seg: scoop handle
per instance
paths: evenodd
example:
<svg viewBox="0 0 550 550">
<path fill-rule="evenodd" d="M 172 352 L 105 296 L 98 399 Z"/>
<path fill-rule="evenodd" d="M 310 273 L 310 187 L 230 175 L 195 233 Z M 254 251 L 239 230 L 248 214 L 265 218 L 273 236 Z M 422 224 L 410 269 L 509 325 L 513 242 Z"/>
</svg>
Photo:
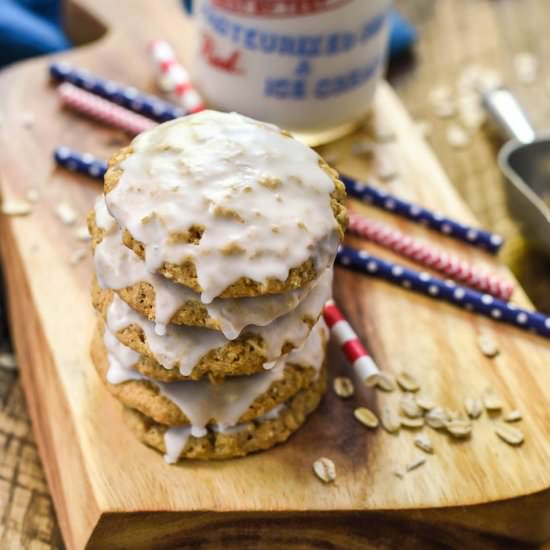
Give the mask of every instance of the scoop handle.
<svg viewBox="0 0 550 550">
<path fill-rule="evenodd" d="M 533 142 L 536 137 L 535 131 L 530 121 L 518 100 L 507 88 L 499 87 L 486 92 L 482 96 L 483 105 L 492 118 L 503 131 L 511 138 L 525 144 Z"/>
</svg>

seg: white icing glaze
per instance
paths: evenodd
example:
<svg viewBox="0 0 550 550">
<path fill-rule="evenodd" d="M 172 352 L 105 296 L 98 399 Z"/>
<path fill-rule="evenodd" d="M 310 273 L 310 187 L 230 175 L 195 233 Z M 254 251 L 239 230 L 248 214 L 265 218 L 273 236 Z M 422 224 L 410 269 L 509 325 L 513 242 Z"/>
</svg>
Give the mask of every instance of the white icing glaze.
<svg viewBox="0 0 550 550">
<path fill-rule="evenodd" d="M 129 379 L 139 380 L 144 378 L 141 374 L 131 368 L 136 363 L 139 358 L 139 354 L 133 350 L 125 346 L 118 345 L 119 341 L 109 330 L 104 330 L 104 343 L 108 353 L 109 369 L 107 375 L 107 379 L 109 383 L 115 384 L 123 382 Z"/>
<path fill-rule="evenodd" d="M 99 285 L 103 288 L 109 288 L 118 290 L 131 286 L 140 281 L 149 282 L 155 278 L 161 279 L 160 276 L 151 275 L 147 270 L 145 265 L 135 253 L 121 243 L 121 230 L 117 228 L 109 234 L 105 234 L 100 244 L 97 245 L 94 254 L 94 258 L 95 270 Z"/>
<path fill-rule="evenodd" d="M 188 426 L 174 426 L 167 430 L 164 435 L 164 441 L 166 452 L 164 456 L 165 463 L 171 464 L 176 463 L 181 453 L 184 449 L 191 433 L 191 428 Z"/>
<path fill-rule="evenodd" d="M 176 426 L 168 428 L 164 435 L 164 441 L 166 452 L 163 458 L 167 464 L 173 464 L 177 462 L 186 445 L 192 430 L 189 426 Z M 260 423 L 277 418 L 283 410 L 287 408 L 287 403 L 283 403 L 278 405 L 265 414 L 255 419 L 255 422 Z M 245 429 L 253 423 L 247 422 L 230 427 L 222 428 L 217 425 L 213 425 L 209 428 L 215 432 L 219 432 L 225 434 L 235 434 Z"/>
<path fill-rule="evenodd" d="M 286 408 L 286 404 L 284 403 L 280 403 L 274 407 L 266 413 L 261 417 L 257 420 L 271 420 L 277 418 L 282 411 L 282 410 Z"/>
<path fill-rule="evenodd" d="M 171 369 L 177 364 L 182 375 L 188 376 L 200 359 L 210 351 L 225 345 L 227 341 L 221 332 L 203 328 L 185 326 L 167 325 L 165 334 L 159 335 L 153 323 L 147 320 L 129 307 L 118 295 L 114 294 L 113 299 L 107 310 L 106 322 L 109 329 L 114 334 L 132 324 L 139 326 L 144 331 L 146 343 L 158 363 L 167 369 Z M 320 278 L 307 295 L 294 310 L 278 318 L 270 324 L 263 327 L 247 326 L 246 333 L 257 334 L 264 339 L 266 351 L 266 369 L 272 368 L 272 362 L 280 357 L 285 342 L 291 342 L 296 348 L 300 347 L 307 337 L 310 331 L 309 325 L 303 319 L 307 317 L 317 319 L 324 305 L 331 296 L 332 270 L 328 269 Z"/>
<path fill-rule="evenodd" d="M 124 354 L 126 346 L 108 335 L 108 329 L 104 340 L 108 351 L 109 368 L 107 376 L 108 382 L 114 384 L 136 379 L 150 381 L 158 387 L 161 393 L 171 401 L 183 412 L 190 422 L 190 434 L 196 437 L 202 437 L 206 432 L 206 426 L 213 420 L 220 430 L 225 430 L 236 425 L 239 419 L 249 408 L 258 396 L 266 392 L 273 382 L 282 379 L 286 363 L 311 366 L 319 372 L 324 359 L 324 348 L 323 343 L 328 337 L 328 329 L 321 318 L 302 347 L 281 358 L 273 369 L 253 375 L 225 379 L 222 384 L 213 384 L 206 380 L 163 383 L 137 373 L 132 368 L 113 359 Z"/>
<path fill-rule="evenodd" d="M 103 194 L 96 197 L 95 204 L 95 218 L 96 224 L 98 228 L 108 232 L 116 226 L 116 222 L 109 212 L 107 208 Z"/>
<path fill-rule="evenodd" d="M 103 288 L 118 290 L 129 287 L 142 281 L 151 284 L 155 291 L 155 301 L 156 333 L 164 334 L 168 323 L 173 315 L 188 301 L 195 300 L 200 302 L 200 295 L 185 286 L 173 283 L 169 279 L 148 271 L 144 262 L 132 251 L 122 243 L 122 232 L 106 209 L 103 195 L 96 202 L 96 224 L 109 231 L 97 247 L 94 255 L 95 269 L 99 285 Z M 293 309 L 304 299 L 313 284 L 309 284 L 302 288 L 282 294 L 235 299 L 216 299 L 206 306 L 209 316 L 219 323 L 225 337 L 234 340 L 247 325 L 264 326 Z"/>
<path fill-rule="evenodd" d="M 217 425 L 213 425 L 209 426 L 209 430 L 220 433 L 227 434 L 232 434 L 237 433 L 241 431 L 249 426 L 253 426 L 253 422 L 247 422 L 245 423 L 241 423 L 234 426 L 228 427 L 221 427 Z M 269 413 L 265 413 L 267 414 L 261 416 L 255 419 L 256 422 L 260 422 L 264 421 L 268 419 L 267 417 Z"/>
<path fill-rule="evenodd" d="M 163 383 L 159 384 L 162 394 L 172 401 L 188 418 L 192 427 L 191 433 L 196 437 L 201 437 L 197 434 L 213 419 L 222 428 L 234 426 L 238 420 L 249 408 L 257 397 L 267 391 L 273 382 L 282 379 L 286 362 L 282 361 L 272 370 L 249 376 L 229 378 L 220 384 L 213 384 L 207 380 L 201 380 L 194 382 L 181 381 L 168 384 Z"/>
<path fill-rule="evenodd" d="M 316 376 L 316 380 L 320 373 L 320 371 L 325 359 L 325 345 L 329 338 L 329 329 L 321 316 L 313 328 L 306 340 L 300 349 L 294 350 L 287 355 L 285 362 L 291 364 L 308 365 L 314 367 L 317 371 Z"/>
<path fill-rule="evenodd" d="M 106 320 L 109 330 L 114 333 L 133 324 L 139 326 L 144 332 L 147 345 L 157 361 L 167 369 L 173 369 L 178 362 L 181 374 L 186 376 L 190 375 L 195 365 L 199 362 L 200 358 L 207 354 L 210 350 L 223 346 L 226 341 L 222 333 L 212 330 L 194 327 L 178 327 L 174 325 L 169 325 L 165 335 L 156 334 L 154 323 L 148 321 L 133 310 L 114 293 L 113 300 L 109 306 Z"/>
<path fill-rule="evenodd" d="M 144 244 L 147 269 L 154 272 L 165 262 L 181 265 L 188 258 L 195 264 L 204 303 L 209 303 L 242 276 L 262 283 L 270 278 L 286 281 L 290 270 L 312 257 L 317 271 L 321 272 L 332 264 L 338 243 L 337 224 L 330 206 L 330 194 L 334 188 L 333 180 L 320 168 L 318 155 L 304 144 L 281 134 L 276 127 L 258 122 L 238 114 L 205 111 L 162 124 L 139 135 L 131 142 L 134 153 L 121 164 L 124 171 L 116 187 L 106 195 L 107 208 L 121 226 L 127 228 L 133 237 Z M 170 235 L 188 230 L 193 225 L 205 228 L 199 244 L 179 243 L 171 240 Z"/>
</svg>

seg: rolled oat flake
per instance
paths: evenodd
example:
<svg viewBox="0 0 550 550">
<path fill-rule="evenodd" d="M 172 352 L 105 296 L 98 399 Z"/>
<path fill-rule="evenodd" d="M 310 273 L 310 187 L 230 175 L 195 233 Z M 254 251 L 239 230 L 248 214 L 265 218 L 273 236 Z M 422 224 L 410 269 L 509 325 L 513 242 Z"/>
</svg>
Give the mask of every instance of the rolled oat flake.
<svg viewBox="0 0 550 550">
<path fill-rule="evenodd" d="M 334 462 L 330 459 L 326 457 L 321 457 L 313 463 L 313 469 L 318 478 L 321 479 L 324 483 L 328 483 L 333 482 L 336 478 L 336 471 Z"/>
</svg>

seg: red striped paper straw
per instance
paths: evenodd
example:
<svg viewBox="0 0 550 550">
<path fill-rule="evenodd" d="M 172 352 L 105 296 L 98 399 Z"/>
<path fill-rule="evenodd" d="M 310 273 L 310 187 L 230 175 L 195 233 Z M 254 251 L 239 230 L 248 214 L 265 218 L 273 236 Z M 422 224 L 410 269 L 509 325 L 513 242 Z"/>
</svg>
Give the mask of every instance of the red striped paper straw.
<svg viewBox="0 0 550 550">
<path fill-rule="evenodd" d="M 349 362 L 357 372 L 361 379 L 367 381 L 380 373 L 378 368 L 375 363 L 366 350 L 353 329 L 333 300 L 329 300 L 325 305 L 323 311 L 323 317 L 331 332 Z"/>
<path fill-rule="evenodd" d="M 163 87 L 175 97 L 187 112 L 191 113 L 195 113 L 204 109 L 204 104 L 202 98 L 194 87 L 187 71 L 177 60 L 174 52 L 171 46 L 165 40 L 155 40 L 150 43 L 150 49 L 151 55 L 158 69 L 162 76 L 162 81 Z"/>
<path fill-rule="evenodd" d="M 83 90 L 69 83 L 63 83 L 57 88 L 62 104 L 83 114 L 100 121 L 106 124 L 120 129 L 131 135 L 136 135 L 157 125 L 155 121 L 135 113 L 98 96 Z"/>
<path fill-rule="evenodd" d="M 423 242 L 417 240 L 383 223 L 349 212 L 349 228 L 350 232 L 374 242 L 416 262 L 442 273 L 455 280 L 504 300 L 509 300 L 514 290 L 514 286 L 511 282 L 505 281 L 485 271 L 480 270 L 474 266 L 456 257 L 445 253 Z"/>
</svg>

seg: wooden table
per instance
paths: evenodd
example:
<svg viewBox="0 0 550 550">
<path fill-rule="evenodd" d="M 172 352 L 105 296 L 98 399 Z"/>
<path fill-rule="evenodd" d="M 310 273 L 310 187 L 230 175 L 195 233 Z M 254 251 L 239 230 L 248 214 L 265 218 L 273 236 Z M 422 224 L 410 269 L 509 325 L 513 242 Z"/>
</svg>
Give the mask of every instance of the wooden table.
<svg viewBox="0 0 550 550">
<path fill-rule="evenodd" d="M 522 271 L 515 271 L 539 308 L 550 310 L 550 306 L 541 289 L 550 276 L 542 277 L 548 265 L 525 248 L 505 210 L 501 179 L 494 162 L 495 142 L 483 133 L 478 134 L 469 148 L 458 152 L 450 148 L 444 140 L 444 122 L 432 116 L 427 99 L 428 92 L 436 84 L 454 83 L 466 64 L 474 62 L 497 68 L 507 77 L 512 77 L 511 57 L 516 52 L 528 49 L 542 56 L 550 47 L 550 39 L 546 36 L 544 27 L 550 8 L 543 0 L 525 0 L 521 2 L 494 2 L 490 0 L 472 0 L 466 3 L 449 0 L 401 0 L 402 11 L 418 26 L 421 37 L 417 50 L 416 61 L 392 68 L 391 80 L 415 118 L 429 120 L 432 125 L 432 145 L 447 171 L 476 215 L 484 224 L 508 237 L 509 243 L 504 253 L 513 265 L 522 265 Z M 0 456 L 0 548 L 54 548 L 63 546 L 38 457 L 16 371 L 0 368 Z M 511 86 L 528 106 L 536 125 L 543 127 L 549 110 L 544 65 L 539 83 L 529 87 Z M 93 25 L 81 26 L 80 32 L 93 29 Z"/>
</svg>

